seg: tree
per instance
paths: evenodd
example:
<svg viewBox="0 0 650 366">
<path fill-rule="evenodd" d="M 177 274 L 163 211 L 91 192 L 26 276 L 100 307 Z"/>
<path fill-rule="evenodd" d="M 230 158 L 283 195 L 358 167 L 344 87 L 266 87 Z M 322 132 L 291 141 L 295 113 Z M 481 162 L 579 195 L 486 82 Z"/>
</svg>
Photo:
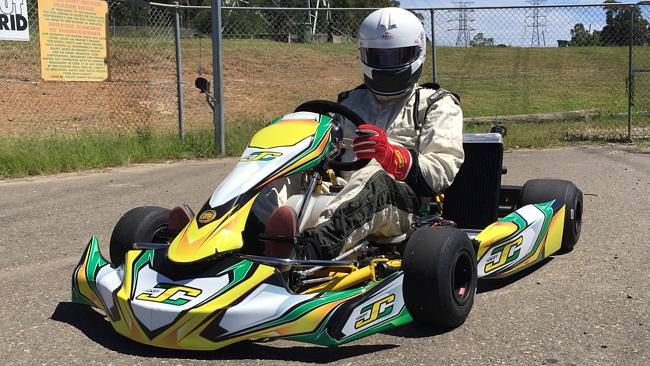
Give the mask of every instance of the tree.
<svg viewBox="0 0 650 366">
<path fill-rule="evenodd" d="M 338 11 L 331 13 L 331 20 L 327 26 L 327 33 L 347 36 L 351 38 L 355 37 L 360 24 L 371 11 Z M 399 1 L 391 0 L 330 0 L 330 6 L 336 8 L 370 8 L 391 7 L 395 7 L 399 6 Z"/>
<path fill-rule="evenodd" d="M 145 6 L 141 3 L 130 2 L 126 1 L 116 1 L 111 3 L 109 14 L 110 24 L 114 26 L 147 26 L 149 20 L 150 8 L 151 7 Z M 165 0 L 160 2 L 166 2 Z"/>
<path fill-rule="evenodd" d="M 580 23 L 576 23 L 570 32 L 571 34 L 571 40 L 568 45 L 573 47 L 578 46 L 594 46 L 600 44 L 600 31 L 595 30 L 591 32 L 585 28 L 584 24 Z"/>
<path fill-rule="evenodd" d="M 604 46 L 624 46 L 630 44 L 630 21 L 632 22 L 633 42 L 634 45 L 648 45 L 650 42 L 650 25 L 641 13 L 640 7 L 637 5 L 632 6 L 611 6 L 605 7 L 606 15 L 606 24 L 603 28 L 600 34 L 600 44 Z M 614 0 L 606 0 L 605 3 L 618 3 Z"/>
<path fill-rule="evenodd" d="M 473 47 L 494 47 L 494 38 L 485 38 L 483 33 L 481 32 L 482 33 L 477 33 L 470 42 L 470 46 Z"/>
<path fill-rule="evenodd" d="M 260 35 L 268 36 L 294 34 L 299 28 L 300 24 L 308 23 L 309 19 L 306 12 L 274 10 L 270 11 L 247 11 L 243 9 L 222 12 L 222 21 L 224 29 L 224 36 L 238 37 L 244 34 L 253 36 Z M 325 28 L 318 27 L 317 32 L 326 32 L 332 34 L 354 37 L 361 22 L 371 11 L 341 11 L 331 12 L 331 19 L 327 24 L 323 23 L 325 9 L 321 8 L 319 15 L 319 24 L 324 24 Z M 399 1 L 393 0 L 328 0 L 331 8 L 367 8 L 399 6 Z M 247 5 L 242 7 L 283 7 L 306 8 L 306 0 L 248 0 Z M 208 34 L 211 28 L 210 19 L 210 10 L 200 10 L 190 21 L 197 30 Z M 202 5 L 210 5 L 213 0 L 200 0 Z M 315 1 L 310 1 L 313 6 Z"/>
</svg>

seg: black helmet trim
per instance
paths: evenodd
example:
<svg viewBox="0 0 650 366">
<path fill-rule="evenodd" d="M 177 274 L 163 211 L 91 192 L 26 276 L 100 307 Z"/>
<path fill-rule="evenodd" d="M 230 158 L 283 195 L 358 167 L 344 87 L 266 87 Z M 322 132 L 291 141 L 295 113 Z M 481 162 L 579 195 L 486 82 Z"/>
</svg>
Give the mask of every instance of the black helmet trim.
<svg viewBox="0 0 650 366">
<path fill-rule="evenodd" d="M 364 75 L 364 84 L 375 94 L 383 96 L 393 96 L 401 94 L 408 90 L 417 82 L 421 75 L 422 70 L 422 66 L 413 72 L 410 65 L 398 69 L 382 70 L 372 69 L 372 78 L 365 74 Z"/>
<path fill-rule="evenodd" d="M 380 69 L 391 69 L 400 68 L 409 65 L 419 58 L 422 50 L 421 46 L 409 46 L 411 47 L 387 48 L 360 48 L 360 54 L 361 62 L 370 67 Z"/>
</svg>

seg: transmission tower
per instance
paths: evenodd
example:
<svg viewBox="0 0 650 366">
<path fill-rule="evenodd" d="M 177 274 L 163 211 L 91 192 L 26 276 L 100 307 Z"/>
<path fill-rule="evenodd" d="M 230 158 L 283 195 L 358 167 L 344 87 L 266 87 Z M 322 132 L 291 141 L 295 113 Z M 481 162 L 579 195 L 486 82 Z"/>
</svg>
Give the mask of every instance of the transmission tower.
<svg viewBox="0 0 650 366">
<path fill-rule="evenodd" d="M 542 14 L 543 10 L 538 7 L 547 0 L 531 0 L 527 2 L 533 6 L 530 13 L 531 14 L 526 16 L 526 28 L 531 28 L 532 32 L 531 37 L 531 47 L 546 47 L 545 38 L 545 32 L 547 23 L 547 19 L 546 15 Z"/>
<path fill-rule="evenodd" d="M 458 25 L 454 28 L 447 29 L 449 31 L 458 31 L 457 35 L 456 44 L 457 47 L 466 47 L 470 46 L 471 32 L 475 30 L 471 26 L 474 20 L 470 15 L 475 11 L 467 8 L 474 2 L 464 1 L 457 2 L 453 2 L 458 6 L 458 16 L 454 19 L 450 20 Z"/>
</svg>

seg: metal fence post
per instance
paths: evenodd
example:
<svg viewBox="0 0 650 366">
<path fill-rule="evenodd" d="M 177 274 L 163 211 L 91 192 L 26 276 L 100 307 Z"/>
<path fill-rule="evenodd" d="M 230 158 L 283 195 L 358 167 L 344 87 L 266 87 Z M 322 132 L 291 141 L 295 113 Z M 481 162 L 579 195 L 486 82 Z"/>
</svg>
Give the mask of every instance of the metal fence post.
<svg viewBox="0 0 650 366">
<path fill-rule="evenodd" d="M 634 81 L 633 78 L 633 59 L 632 55 L 633 47 L 633 38 L 634 34 L 633 21 L 633 7 L 629 5 L 630 19 L 629 32 L 628 55 L 628 140 L 631 139 L 632 110 Z"/>
<path fill-rule="evenodd" d="M 184 112 L 183 82 L 182 75 L 182 69 L 181 39 L 180 18 L 180 7 L 179 2 L 176 1 L 174 10 L 175 14 L 175 45 L 176 67 L 177 89 L 178 112 L 179 134 L 181 141 L 185 138 Z"/>
<path fill-rule="evenodd" d="M 432 82 L 437 82 L 437 60 L 436 56 L 435 37 L 435 23 L 434 18 L 435 12 L 433 8 L 431 8 L 430 11 L 430 16 L 431 20 L 430 24 L 431 30 L 431 36 L 432 70 Z"/>
<path fill-rule="evenodd" d="M 211 15 L 212 44 L 213 56 L 213 75 L 215 102 L 214 105 L 213 120 L 215 132 L 215 150 L 217 154 L 225 155 L 225 145 L 224 122 L 223 104 L 224 100 L 223 91 L 223 83 L 222 47 L 221 36 L 222 38 L 221 24 L 221 0 L 212 0 Z"/>
</svg>

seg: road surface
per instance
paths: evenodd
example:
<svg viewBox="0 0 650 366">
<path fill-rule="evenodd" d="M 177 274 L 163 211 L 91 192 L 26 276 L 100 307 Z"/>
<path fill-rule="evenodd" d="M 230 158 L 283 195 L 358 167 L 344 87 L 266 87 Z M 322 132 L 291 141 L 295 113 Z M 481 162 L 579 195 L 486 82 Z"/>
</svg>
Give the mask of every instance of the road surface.
<svg viewBox="0 0 650 366">
<path fill-rule="evenodd" d="M 105 254 L 113 225 L 126 210 L 139 205 L 157 205 L 171 207 L 182 201 L 199 208 L 237 160 L 188 161 L 5 181 L 0 181 L 0 340 L 2 364 L 93 364 L 108 365 L 213 364 L 225 365 L 306 363 L 431 365 L 474 364 L 650 365 L 650 242 L 647 233 L 650 228 L 650 153 L 619 146 L 604 146 L 533 151 L 521 150 L 506 152 L 505 163 L 508 169 L 504 184 L 523 184 L 527 179 L 547 177 L 573 180 L 585 194 L 582 235 L 573 252 L 557 257 L 523 277 L 502 283 L 481 285 L 471 314 L 463 326 L 447 333 L 437 334 L 415 326 L 408 326 L 333 349 L 285 341 L 241 344 L 216 352 L 182 352 L 154 349 L 136 344 L 121 337 L 94 311 L 70 303 L 70 276 L 91 234 L 97 234 Z"/>
</svg>

